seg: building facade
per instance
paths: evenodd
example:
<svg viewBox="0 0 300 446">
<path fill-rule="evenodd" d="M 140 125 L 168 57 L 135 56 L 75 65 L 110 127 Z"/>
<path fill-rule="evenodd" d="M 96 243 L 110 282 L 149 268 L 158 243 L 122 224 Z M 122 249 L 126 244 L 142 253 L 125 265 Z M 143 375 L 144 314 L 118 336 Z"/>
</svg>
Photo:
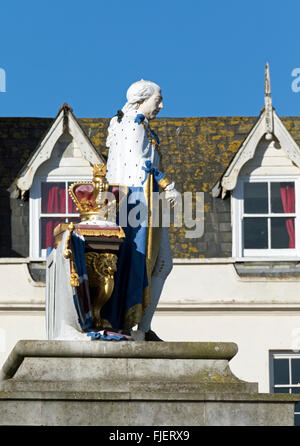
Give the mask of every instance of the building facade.
<svg viewBox="0 0 300 446">
<path fill-rule="evenodd" d="M 194 200 L 194 213 L 187 226 L 184 221 L 171 225 L 169 231 L 174 260 L 173 269 L 166 283 L 153 323 L 153 329 L 166 341 L 223 341 L 236 342 L 240 351 L 231 362 L 231 369 L 241 380 L 258 382 L 260 392 L 300 392 L 300 132 L 300 117 L 279 117 L 272 106 L 269 73 L 267 66 L 265 85 L 265 104 L 258 117 L 159 118 L 151 126 L 160 135 L 163 170 L 176 184 L 176 188 L 183 193 L 191 193 Z M 2 226 L 0 236 L 0 367 L 18 339 L 46 339 L 45 318 L 45 261 L 55 225 L 63 221 L 78 221 L 78 215 L 68 195 L 68 187 L 72 182 L 90 180 L 92 176 L 92 164 L 106 161 L 107 151 L 105 144 L 109 118 L 77 119 L 69 105 L 64 104 L 54 119 L 34 118 L 0 118 L 0 193 Z M 196 192 L 201 192 L 202 213 L 197 214 Z M 197 220 L 202 229 L 200 234 L 196 230 Z"/>
</svg>

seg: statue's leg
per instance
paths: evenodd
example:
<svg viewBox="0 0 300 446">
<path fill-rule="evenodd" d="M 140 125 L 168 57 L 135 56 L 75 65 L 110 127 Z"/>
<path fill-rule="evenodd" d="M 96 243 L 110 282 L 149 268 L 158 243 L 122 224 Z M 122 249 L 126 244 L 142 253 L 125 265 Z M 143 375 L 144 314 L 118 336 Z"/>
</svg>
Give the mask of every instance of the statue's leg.
<svg viewBox="0 0 300 446">
<path fill-rule="evenodd" d="M 162 229 L 160 246 L 158 255 L 153 272 L 151 278 L 151 305 L 145 309 L 146 311 L 138 327 L 139 331 L 146 333 L 151 329 L 151 325 L 152 319 L 160 297 L 163 287 L 165 281 L 172 269 L 172 255 L 167 228 L 163 227 Z"/>
</svg>

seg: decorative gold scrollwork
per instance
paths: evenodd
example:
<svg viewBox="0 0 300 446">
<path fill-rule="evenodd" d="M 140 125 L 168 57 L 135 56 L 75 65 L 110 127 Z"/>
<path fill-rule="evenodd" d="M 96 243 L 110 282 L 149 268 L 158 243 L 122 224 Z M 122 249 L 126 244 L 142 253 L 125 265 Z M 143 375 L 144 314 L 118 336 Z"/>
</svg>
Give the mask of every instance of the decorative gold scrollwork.
<svg viewBox="0 0 300 446">
<path fill-rule="evenodd" d="M 117 270 L 117 255 L 112 253 L 107 253 L 89 252 L 85 254 L 87 270 L 89 282 L 89 286 L 97 289 L 97 293 L 95 298 L 92 303 L 92 310 L 93 324 L 96 329 L 107 327 L 106 322 L 101 316 L 101 310 L 106 302 L 108 301 L 112 294 L 114 287 L 114 274 Z"/>
<path fill-rule="evenodd" d="M 70 283 L 72 287 L 78 287 L 79 285 L 79 276 L 75 271 L 71 271 L 70 278 Z M 71 268 L 73 263 L 72 261 Z"/>
<path fill-rule="evenodd" d="M 79 286 L 79 277 L 75 270 L 75 267 L 72 254 L 72 250 L 70 248 L 70 242 L 72 234 L 75 228 L 74 224 L 71 222 L 68 227 L 69 232 L 67 236 L 65 247 L 64 252 L 63 250 L 63 255 L 65 259 L 70 259 L 70 283 L 72 287 L 76 287 Z"/>
<path fill-rule="evenodd" d="M 70 240 L 71 240 L 72 233 L 75 227 L 73 223 L 71 222 L 68 227 L 68 230 L 69 232 L 67 236 L 65 247 L 63 254 L 65 259 L 71 258 L 72 254 L 72 252 L 70 248 L 69 249 L 70 244 Z"/>
</svg>

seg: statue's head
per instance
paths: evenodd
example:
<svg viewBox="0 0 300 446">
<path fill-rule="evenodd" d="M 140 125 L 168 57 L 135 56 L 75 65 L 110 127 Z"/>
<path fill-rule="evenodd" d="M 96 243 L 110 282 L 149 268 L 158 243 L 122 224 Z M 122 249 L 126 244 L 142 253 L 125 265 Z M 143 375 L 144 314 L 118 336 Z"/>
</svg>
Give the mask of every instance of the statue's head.
<svg viewBox="0 0 300 446">
<path fill-rule="evenodd" d="M 129 105 L 137 110 L 141 113 L 145 115 L 148 120 L 154 119 L 159 112 L 163 107 L 161 89 L 158 85 L 153 82 L 141 79 L 141 80 L 134 83 L 130 86 L 127 92 L 127 100 Z"/>
<path fill-rule="evenodd" d="M 145 116 L 149 120 L 154 119 L 158 113 L 163 107 L 161 89 L 158 85 L 153 82 L 141 79 L 141 80 L 134 83 L 127 89 L 127 101 L 122 109 L 123 114 L 131 114 L 137 111 Z M 116 114 L 111 120 L 108 130 L 108 135 L 106 143 L 107 147 L 110 147 L 116 136 L 115 133 L 115 126 L 119 123 L 119 118 Z"/>
</svg>

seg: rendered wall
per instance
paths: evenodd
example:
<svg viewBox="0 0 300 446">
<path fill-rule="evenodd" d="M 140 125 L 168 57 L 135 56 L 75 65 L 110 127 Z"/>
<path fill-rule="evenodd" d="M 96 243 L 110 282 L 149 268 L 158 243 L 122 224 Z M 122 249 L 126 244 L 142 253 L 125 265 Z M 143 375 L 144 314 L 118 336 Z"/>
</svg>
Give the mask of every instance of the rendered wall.
<svg viewBox="0 0 300 446">
<path fill-rule="evenodd" d="M 238 276 L 232 263 L 228 259 L 222 264 L 213 261 L 205 263 L 175 263 L 171 274 L 166 283 L 159 307 L 154 318 L 152 328 L 166 341 L 208 341 L 237 342 L 239 349 L 238 355 L 231 361 L 231 369 L 238 378 L 251 382 L 259 382 L 259 392 L 269 392 L 269 350 L 292 350 L 297 344 L 296 330 L 300 328 L 299 278 L 274 279 L 266 278 L 242 278 Z M 44 308 L 45 288 L 42 283 L 34 282 L 29 275 L 27 264 L 18 259 L 1 259 L 0 268 L 1 291 L 0 298 L 0 367 L 17 341 L 21 339 L 46 339 Z"/>
</svg>

